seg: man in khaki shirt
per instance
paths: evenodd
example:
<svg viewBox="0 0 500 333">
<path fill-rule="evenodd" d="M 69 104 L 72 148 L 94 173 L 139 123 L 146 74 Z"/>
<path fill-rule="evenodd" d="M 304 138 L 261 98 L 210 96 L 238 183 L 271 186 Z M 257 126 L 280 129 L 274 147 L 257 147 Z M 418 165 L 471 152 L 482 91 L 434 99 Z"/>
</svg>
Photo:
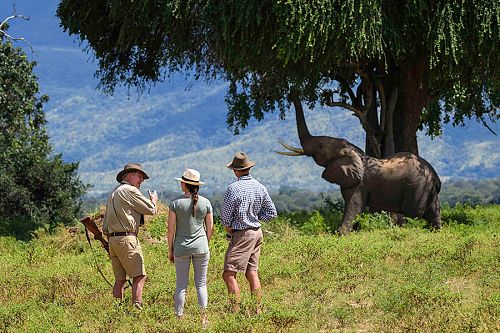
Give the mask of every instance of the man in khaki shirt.
<svg viewBox="0 0 500 333">
<path fill-rule="evenodd" d="M 103 225 L 103 233 L 109 237 L 109 253 L 112 263 L 115 280 L 113 291 L 113 296 L 122 300 L 127 276 L 133 279 L 132 290 L 132 301 L 135 308 L 142 309 L 142 292 L 146 275 L 144 264 L 144 259 L 141 246 L 137 237 L 140 225 L 144 223 L 144 215 L 152 215 L 156 213 L 158 197 L 156 193 L 149 193 L 149 200 L 139 190 L 142 182 L 149 178 L 142 168 L 140 164 L 128 163 L 118 174 L 116 178 L 120 185 L 116 187 L 108 197 Z"/>
</svg>

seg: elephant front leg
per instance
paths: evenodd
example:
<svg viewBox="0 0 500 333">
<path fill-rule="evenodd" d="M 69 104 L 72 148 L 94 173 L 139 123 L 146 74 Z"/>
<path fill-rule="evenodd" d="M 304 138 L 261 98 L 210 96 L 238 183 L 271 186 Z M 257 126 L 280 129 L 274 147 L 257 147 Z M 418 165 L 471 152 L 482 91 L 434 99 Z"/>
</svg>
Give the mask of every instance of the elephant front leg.
<svg viewBox="0 0 500 333">
<path fill-rule="evenodd" d="M 347 189 L 341 188 L 341 192 L 345 202 L 344 210 L 344 214 L 342 219 L 342 223 L 339 229 L 340 234 L 345 235 L 352 231 L 352 222 L 356 216 L 364 210 L 366 206 L 362 191 L 360 190 L 359 186 L 355 186 L 355 187 Z"/>
</svg>

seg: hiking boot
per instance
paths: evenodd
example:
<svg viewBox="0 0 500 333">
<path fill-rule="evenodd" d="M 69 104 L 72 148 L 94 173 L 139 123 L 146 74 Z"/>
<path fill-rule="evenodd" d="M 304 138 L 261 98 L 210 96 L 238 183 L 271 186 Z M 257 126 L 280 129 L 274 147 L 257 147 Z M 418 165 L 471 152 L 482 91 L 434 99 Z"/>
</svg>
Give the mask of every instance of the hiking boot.
<svg viewBox="0 0 500 333">
<path fill-rule="evenodd" d="M 142 303 L 138 302 L 134 302 L 133 304 L 133 308 L 137 309 L 137 310 L 141 311 L 143 310 L 143 306 Z"/>
<path fill-rule="evenodd" d="M 228 299 L 229 297 L 228 303 L 229 311 L 233 313 L 238 313 L 240 310 L 240 296 L 235 294 L 236 293 L 228 293 Z"/>
<path fill-rule="evenodd" d="M 240 302 L 238 302 L 235 300 L 230 299 L 229 304 L 229 308 L 232 313 L 239 313 L 240 309 Z"/>
</svg>

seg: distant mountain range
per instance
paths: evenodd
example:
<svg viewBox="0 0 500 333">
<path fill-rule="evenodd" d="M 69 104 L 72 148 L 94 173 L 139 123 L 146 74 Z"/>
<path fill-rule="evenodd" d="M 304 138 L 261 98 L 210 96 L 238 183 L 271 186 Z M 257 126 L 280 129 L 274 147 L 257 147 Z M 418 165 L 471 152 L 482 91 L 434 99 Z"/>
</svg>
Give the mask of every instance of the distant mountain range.
<svg viewBox="0 0 500 333">
<path fill-rule="evenodd" d="M 29 57 L 38 62 L 35 72 L 39 78 L 42 93 L 48 94 L 51 98 L 45 107 L 48 122 L 47 127 L 55 152 L 61 152 L 66 161 L 79 161 L 82 180 L 93 185 L 91 194 L 99 194 L 108 191 L 115 183 L 115 175 L 129 161 L 141 162 L 152 178 L 144 183 L 144 188 L 153 188 L 163 191 L 174 191 L 179 187 L 173 177 L 179 177 L 185 167 L 200 169 L 203 180 L 208 183 L 206 191 L 222 191 L 235 176 L 223 166 L 230 161 L 237 150 L 246 151 L 257 164 L 252 173 L 273 190 L 284 186 L 326 191 L 334 186 L 321 179 L 322 168 L 306 157 L 289 157 L 276 154 L 275 150 L 281 150 L 278 139 L 298 147 L 293 108 L 284 122 L 271 113 L 261 123 L 253 122 L 240 136 L 234 136 L 225 123 L 227 107 L 224 103 L 224 96 L 227 85 L 223 82 L 207 83 L 190 81 L 178 76 L 167 83 L 159 84 L 140 97 L 121 88 L 112 96 L 104 95 L 94 90 L 98 82 L 93 78 L 96 67 L 90 55 L 81 52 L 81 46 L 61 30 L 55 12 L 58 1 L 43 1 L 27 0 L 16 2 L 16 13 L 29 16 L 31 21 L 13 20 L 9 32 L 13 36 L 26 38 L 33 46 L 34 54 L 21 42 L 16 43 L 25 49 Z M 442 179 L 461 177 L 478 179 L 498 177 L 500 173 L 500 140 L 481 125 L 471 120 L 466 127 L 454 128 L 446 125 L 442 136 L 433 140 L 419 132 L 419 153 L 432 164 Z M 363 148 L 364 134 L 357 119 L 342 109 L 322 109 L 305 112 L 312 134 L 342 137 Z M 12 13 L 12 6 L 4 1 L 0 4 L 0 20 Z M 493 129 L 500 134 L 499 124 L 494 124 Z"/>
</svg>

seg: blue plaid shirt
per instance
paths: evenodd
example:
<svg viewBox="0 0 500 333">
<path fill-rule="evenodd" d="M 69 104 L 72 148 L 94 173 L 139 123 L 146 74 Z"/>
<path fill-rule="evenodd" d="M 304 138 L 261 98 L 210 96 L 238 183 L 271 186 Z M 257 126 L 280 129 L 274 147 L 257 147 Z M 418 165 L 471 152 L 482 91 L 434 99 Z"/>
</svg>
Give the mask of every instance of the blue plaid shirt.
<svg viewBox="0 0 500 333">
<path fill-rule="evenodd" d="M 244 175 L 230 185 L 226 191 L 221 209 L 221 218 L 223 226 L 232 228 L 236 230 L 240 230 L 255 227 L 260 227 L 260 221 L 269 221 L 277 216 L 277 212 L 275 206 L 270 197 L 266 188 L 260 183 L 249 175 Z"/>
</svg>

